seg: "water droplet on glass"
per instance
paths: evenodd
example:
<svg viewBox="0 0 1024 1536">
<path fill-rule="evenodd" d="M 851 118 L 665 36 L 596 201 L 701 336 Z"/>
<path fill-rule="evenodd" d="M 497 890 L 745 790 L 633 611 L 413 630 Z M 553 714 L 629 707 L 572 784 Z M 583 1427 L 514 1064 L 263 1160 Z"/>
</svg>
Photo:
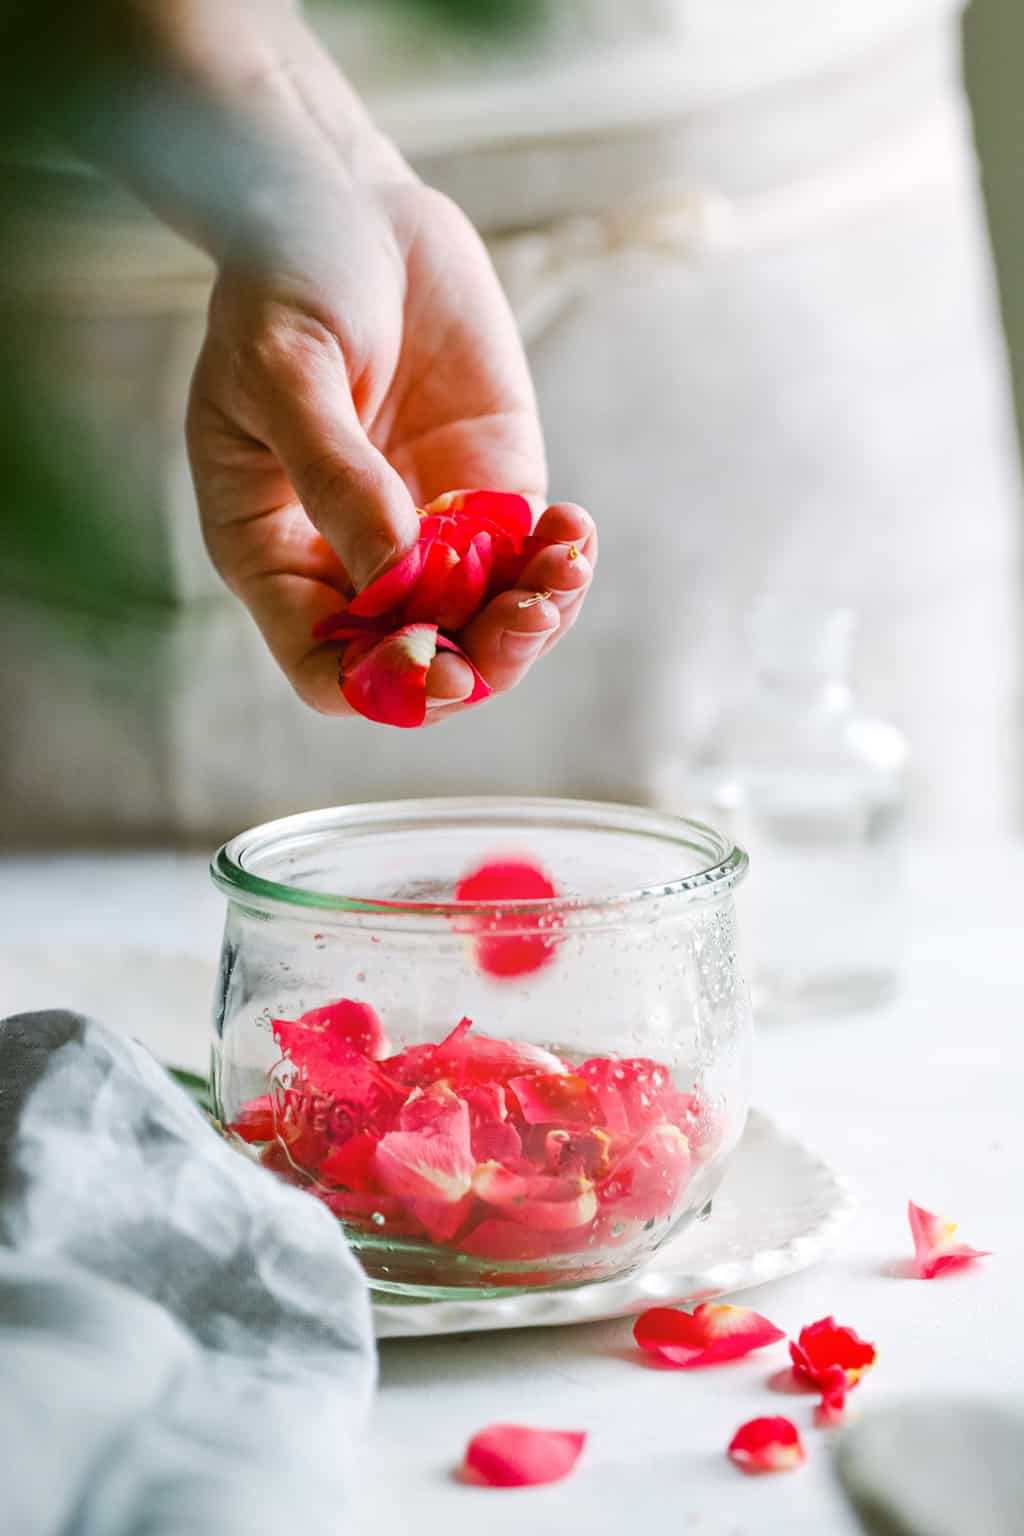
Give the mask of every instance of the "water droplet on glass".
<svg viewBox="0 0 1024 1536">
<path fill-rule="evenodd" d="M 359 970 L 355 975 L 355 979 L 360 985 L 366 982 L 366 974 L 365 970 Z"/>
<path fill-rule="evenodd" d="M 371 1214 L 371 1219 L 374 1224 L 378 1226 L 384 1226 L 386 1219 L 384 1213 L 378 1211 Z"/>
<path fill-rule="evenodd" d="M 615 1222 L 611 1229 L 611 1236 L 614 1238 L 618 1238 L 622 1236 L 626 1230 L 624 1222 Z"/>
</svg>

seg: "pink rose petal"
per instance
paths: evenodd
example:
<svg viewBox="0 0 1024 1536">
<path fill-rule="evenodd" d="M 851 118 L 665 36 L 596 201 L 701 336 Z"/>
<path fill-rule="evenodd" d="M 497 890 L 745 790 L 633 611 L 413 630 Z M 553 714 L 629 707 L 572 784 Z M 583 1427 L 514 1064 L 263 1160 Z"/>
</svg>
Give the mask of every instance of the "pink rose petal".
<svg viewBox="0 0 1024 1536">
<path fill-rule="evenodd" d="M 915 1249 L 914 1266 L 916 1275 L 923 1279 L 931 1279 L 942 1273 L 990 1255 L 989 1251 L 975 1249 L 964 1243 L 956 1241 L 957 1225 L 910 1202 L 908 1208 L 909 1221 Z"/>
<path fill-rule="evenodd" d="M 562 1480 L 573 1470 L 587 1439 L 586 1433 L 538 1429 L 519 1425 L 495 1424 L 475 1434 L 467 1446 L 462 1471 L 464 1480 L 492 1487 L 515 1487 L 540 1485 Z"/>
<path fill-rule="evenodd" d="M 805 1461 L 805 1454 L 796 1426 L 785 1417 L 760 1417 L 747 1422 L 738 1429 L 728 1448 L 729 1458 L 747 1474 L 771 1473 L 795 1469 Z"/>
<path fill-rule="evenodd" d="M 785 1334 L 764 1317 L 750 1309 L 721 1304 L 705 1303 L 697 1307 L 692 1314 L 676 1309 L 659 1307 L 647 1309 L 634 1324 L 634 1337 L 641 1348 L 654 1353 L 667 1364 L 685 1368 L 708 1365 L 736 1359 L 783 1339 Z"/>
</svg>

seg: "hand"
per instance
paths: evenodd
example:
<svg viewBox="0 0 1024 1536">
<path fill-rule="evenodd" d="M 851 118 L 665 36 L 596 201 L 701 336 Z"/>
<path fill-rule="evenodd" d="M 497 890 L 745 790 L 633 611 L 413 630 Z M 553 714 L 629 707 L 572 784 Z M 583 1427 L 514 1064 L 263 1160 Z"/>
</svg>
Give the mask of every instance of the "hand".
<svg viewBox="0 0 1024 1536">
<path fill-rule="evenodd" d="M 481 242 L 456 206 L 410 177 L 362 184 L 334 172 L 281 193 L 255 248 L 250 234 L 237 257 L 225 256 L 211 302 L 208 333 L 194 378 L 188 424 L 189 448 L 207 547 L 219 572 L 252 613 L 277 661 L 305 702 L 328 715 L 350 713 L 338 687 L 336 644 L 312 642 L 312 626 L 338 609 L 340 595 L 360 589 L 414 543 L 418 522 L 415 509 L 448 489 L 486 488 L 516 491 L 542 501 L 546 479 L 542 438 L 530 378 L 511 314 Z M 597 554 L 597 531 L 586 512 L 561 504 L 545 511 L 536 531 L 559 542 L 534 558 L 519 590 L 499 595 L 466 626 L 458 641 L 495 691 L 509 689 L 575 623 Z M 447 717 L 472 690 L 472 673 L 461 658 L 442 652 L 428 673 L 429 720 Z M 551 595 L 522 608 L 520 601 L 539 592 Z"/>
</svg>

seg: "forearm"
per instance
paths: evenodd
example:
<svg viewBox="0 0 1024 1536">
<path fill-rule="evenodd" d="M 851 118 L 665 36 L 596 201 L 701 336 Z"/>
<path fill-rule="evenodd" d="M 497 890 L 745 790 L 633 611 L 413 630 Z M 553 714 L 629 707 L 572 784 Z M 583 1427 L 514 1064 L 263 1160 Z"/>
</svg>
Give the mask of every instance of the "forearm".
<svg viewBox="0 0 1024 1536">
<path fill-rule="evenodd" d="M 268 232 L 288 224 L 295 199 L 343 194 L 345 185 L 410 175 L 397 151 L 376 131 L 366 111 L 289 0 L 95 0 L 91 6 L 56 0 L 42 22 L 35 22 L 33 94 L 47 102 L 44 119 L 82 154 L 126 181 L 166 221 L 219 257 L 229 248 L 257 244 Z M 56 28 L 64 40 L 58 64 L 48 56 Z"/>
</svg>

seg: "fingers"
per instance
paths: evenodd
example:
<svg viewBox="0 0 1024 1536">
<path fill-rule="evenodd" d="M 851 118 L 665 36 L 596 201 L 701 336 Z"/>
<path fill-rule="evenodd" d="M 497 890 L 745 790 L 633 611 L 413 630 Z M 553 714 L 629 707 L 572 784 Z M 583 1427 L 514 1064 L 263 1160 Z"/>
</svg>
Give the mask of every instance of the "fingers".
<svg viewBox="0 0 1024 1536">
<path fill-rule="evenodd" d="M 576 619 L 591 581 L 597 549 L 596 531 L 592 519 L 581 508 L 561 503 L 545 513 L 538 523 L 536 533 L 545 538 L 560 537 L 565 540 L 540 550 L 524 571 L 519 589 L 498 595 L 472 622 L 459 638 L 465 651 L 495 691 L 505 691 L 520 682 L 534 662 L 562 636 Z"/>
<path fill-rule="evenodd" d="M 369 440 L 356 416 L 343 365 L 319 352 L 307 356 L 299 369 L 290 357 L 267 390 L 266 441 L 280 462 L 309 519 L 334 549 L 357 589 L 362 588 L 416 542 L 419 524 L 412 498 L 400 477 Z"/>
</svg>

